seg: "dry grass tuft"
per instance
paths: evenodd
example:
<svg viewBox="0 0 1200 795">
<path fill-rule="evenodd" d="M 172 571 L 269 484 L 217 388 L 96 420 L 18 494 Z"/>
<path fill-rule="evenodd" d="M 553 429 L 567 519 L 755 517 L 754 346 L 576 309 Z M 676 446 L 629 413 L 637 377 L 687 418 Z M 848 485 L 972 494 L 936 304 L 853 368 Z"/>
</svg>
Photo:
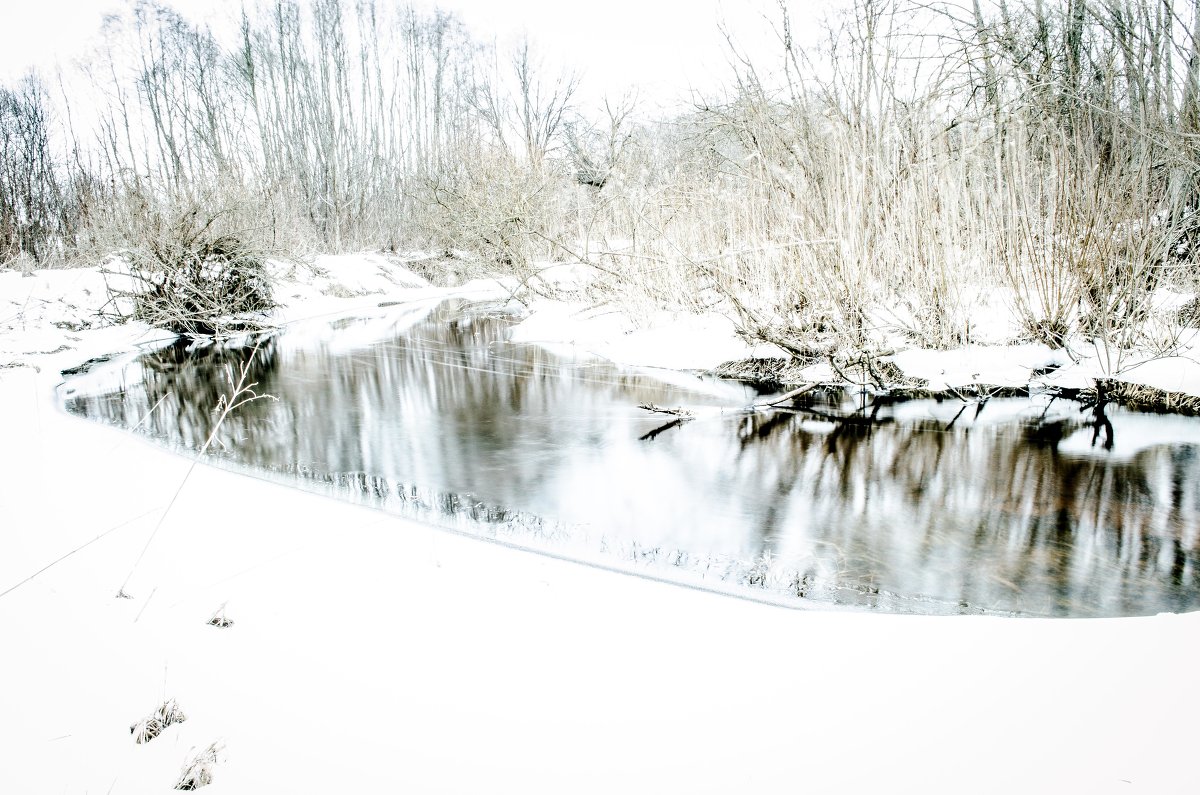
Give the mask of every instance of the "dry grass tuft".
<svg viewBox="0 0 1200 795">
<path fill-rule="evenodd" d="M 214 613 L 207 623 L 208 625 L 220 628 L 227 628 L 233 626 L 235 622 L 227 617 L 225 613 L 226 606 L 223 603 L 220 608 Z"/>
<path fill-rule="evenodd" d="M 803 360 L 790 359 L 779 357 L 751 358 L 727 361 L 708 371 L 712 376 L 743 381 L 765 386 L 781 386 L 804 382 L 803 371 L 808 364 L 816 363 L 817 359 Z"/>
<path fill-rule="evenodd" d="M 1177 322 L 1182 326 L 1189 328 L 1200 328 L 1200 297 L 1192 299 L 1179 309 L 1176 316 Z"/>
<path fill-rule="evenodd" d="M 129 730 L 133 735 L 137 744 L 146 743 L 156 738 L 169 726 L 186 721 L 187 717 L 173 699 L 163 703 L 154 713 L 132 725 Z"/>
<path fill-rule="evenodd" d="M 205 749 L 192 757 L 184 766 L 179 779 L 174 788 L 176 790 L 189 791 L 194 790 L 212 783 L 213 779 L 213 769 L 218 761 L 218 756 L 221 748 L 217 743 L 213 743 Z"/>
</svg>

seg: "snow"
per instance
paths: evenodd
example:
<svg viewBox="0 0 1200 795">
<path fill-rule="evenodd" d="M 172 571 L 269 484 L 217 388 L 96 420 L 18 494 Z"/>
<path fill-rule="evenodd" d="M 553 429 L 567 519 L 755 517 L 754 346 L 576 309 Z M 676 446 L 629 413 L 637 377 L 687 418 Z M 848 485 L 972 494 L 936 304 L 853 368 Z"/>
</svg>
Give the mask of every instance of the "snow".
<svg viewBox="0 0 1200 795">
<path fill-rule="evenodd" d="M 891 360 L 907 375 L 928 380 L 930 389 L 944 389 L 980 384 L 1000 386 L 1025 386 L 1030 382 L 1032 370 L 1052 364 L 1061 365 L 1069 361 L 1063 351 L 1053 351 L 1041 343 L 1020 345 L 974 345 L 947 351 L 912 349 L 898 352 Z"/>
<path fill-rule="evenodd" d="M 1082 428 L 1069 435 L 1058 444 L 1058 451 L 1066 455 L 1098 457 L 1108 460 L 1130 460 L 1143 450 L 1162 445 L 1200 445 L 1200 419 L 1190 417 L 1162 416 L 1132 413 L 1121 413 L 1110 418 L 1115 428 L 1112 450 L 1104 450 L 1102 446 L 1104 439 L 1103 435 L 1093 444 L 1093 428 Z"/>
<path fill-rule="evenodd" d="M 1143 356 L 1124 363 L 1119 376 L 1124 380 L 1147 385 L 1168 391 L 1181 392 L 1193 395 L 1200 394 L 1200 360 L 1198 360 L 1195 343 L 1186 346 L 1177 355 L 1157 357 Z"/>
<path fill-rule="evenodd" d="M 530 303 L 530 316 L 514 328 L 512 339 L 521 342 L 536 343 L 554 350 L 564 350 L 574 354 L 586 353 L 622 364 L 670 369 L 710 369 L 723 362 L 742 358 L 779 355 L 778 349 L 764 345 L 754 346 L 736 338 L 733 322 L 719 314 L 693 315 L 680 313 L 660 312 L 638 323 L 608 306 L 596 307 L 570 302 L 541 300 Z"/>
<path fill-rule="evenodd" d="M 169 793 L 189 755 L 220 742 L 211 793 L 414 791 L 424 793 L 722 793 L 752 791 L 935 793 L 1200 792 L 1200 770 L 1193 764 L 1200 686 L 1193 669 L 1200 650 L 1200 613 L 1131 619 L 1053 620 L 879 615 L 846 611 L 790 610 L 580 565 L 454 534 L 178 457 L 121 431 L 67 416 L 54 405 L 58 371 L 94 356 L 155 344 L 163 335 L 136 324 L 95 329 L 54 326 L 59 320 L 84 320 L 103 300 L 98 273 L 88 270 L 0 275 L 0 657 L 0 793 Z M 714 320 L 661 317 L 639 326 L 606 314 L 546 302 L 517 330 L 525 339 L 574 345 L 641 365 L 707 366 L 738 354 L 729 327 Z M 442 291 L 405 280 L 396 262 L 321 260 L 322 275 L 298 266 L 281 288 L 285 317 L 339 314 L 388 301 L 427 302 L 442 295 L 507 296 L 495 283 Z M 950 381 L 988 364 L 1012 374 L 1043 363 L 1043 350 L 975 351 L 913 364 Z M 175 698 L 189 718 L 147 744 L 135 745 L 128 726 Z M 205 623 L 223 605 L 235 625 L 222 629 Z"/>
</svg>

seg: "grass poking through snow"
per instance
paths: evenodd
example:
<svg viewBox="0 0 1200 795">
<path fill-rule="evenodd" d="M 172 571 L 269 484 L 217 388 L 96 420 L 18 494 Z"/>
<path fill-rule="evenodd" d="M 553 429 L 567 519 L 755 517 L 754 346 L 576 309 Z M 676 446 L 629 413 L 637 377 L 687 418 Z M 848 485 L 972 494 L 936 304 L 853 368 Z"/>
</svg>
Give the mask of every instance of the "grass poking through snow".
<svg viewBox="0 0 1200 795">
<path fill-rule="evenodd" d="M 175 700 L 170 700 L 163 703 L 155 712 L 130 726 L 130 731 L 134 736 L 136 744 L 143 744 L 149 742 L 159 736 L 165 729 L 174 724 L 183 722 L 188 719 Z"/>
<path fill-rule="evenodd" d="M 213 782 L 213 769 L 217 762 L 221 747 L 215 742 L 204 750 L 194 755 L 190 760 L 186 761 L 174 789 L 185 791 L 196 790 Z"/>
<path fill-rule="evenodd" d="M 220 628 L 227 628 L 233 626 L 234 621 L 228 618 L 225 613 L 226 606 L 223 603 L 207 622 L 208 625 Z"/>
</svg>

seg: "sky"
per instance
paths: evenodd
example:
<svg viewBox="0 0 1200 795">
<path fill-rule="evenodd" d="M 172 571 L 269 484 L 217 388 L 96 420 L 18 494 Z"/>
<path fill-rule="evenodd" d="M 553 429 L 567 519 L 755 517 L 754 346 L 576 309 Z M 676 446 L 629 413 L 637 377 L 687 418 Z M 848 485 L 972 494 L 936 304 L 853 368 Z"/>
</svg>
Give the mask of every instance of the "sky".
<svg viewBox="0 0 1200 795">
<path fill-rule="evenodd" d="M 482 41 L 511 42 L 527 31 L 548 66 L 579 74 L 582 92 L 593 97 L 618 96 L 635 85 L 643 100 L 655 101 L 687 95 L 690 90 L 711 91 L 727 81 L 728 57 L 720 26 L 725 25 L 742 47 L 755 53 L 776 52 L 778 45 L 770 26 L 777 17 L 775 0 L 609 0 L 583 3 L 566 0 L 440 0 L 436 5 L 456 12 Z M 44 70 L 52 69 L 56 59 L 76 57 L 97 34 L 103 15 L 123 7 L 126 0 L 0 0 L 0 80 L 12 80 L 32 66 Z M 165 0 L 194 19 L 236 16 L 244 0 Z M 845 0 L 791 0 L 798 37 L 817 37 L 817 20 L 826 8 Z M 416 5 L 433 6 L 431 0 L 416 0 Z"/>
</svg>

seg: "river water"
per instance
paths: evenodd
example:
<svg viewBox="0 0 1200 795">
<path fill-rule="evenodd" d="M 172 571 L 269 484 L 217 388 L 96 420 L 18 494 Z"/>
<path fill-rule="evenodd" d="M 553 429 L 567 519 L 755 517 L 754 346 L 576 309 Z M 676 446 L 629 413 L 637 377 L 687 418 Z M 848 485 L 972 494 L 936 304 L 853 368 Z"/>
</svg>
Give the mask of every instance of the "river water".
<svg viewBox="0 0 1200 795">
<path fill-rule="evenodd" d="M 212 435 L 207 457 L 214 462 L 510 544 L 680 582 L 796 605 L 844 606 L 907 613 L 989 613 L 1044 616 L 1112 616 L 1195 610 L 1200 601 L 1200 421 L 1109 410 L 1113 437 L 1094 435 L 1089 413 L 1069 402 L 1040 399 L 920 400 L 884 405 L 844 391 L 813 393 L 788 410 L 747 409 L 762 397 L 743 385 L 663 371 L 622 368 L 587 356 L 507 341 L 514 318 L 497 307 L 450 304 L 389 306 L 367 316 L 309 321 L 243 347 L 177 344 L 100 363 L 67 377 L 60 391 L 67 412 L 126 427 L 180 450 L 198 451 Z M 214 430 L 219 406 L 244 367 L 264 399 L 241 405 Z M 688 421 L 638 407 L 645 404 L 691 411 Z"/>
</svg>

